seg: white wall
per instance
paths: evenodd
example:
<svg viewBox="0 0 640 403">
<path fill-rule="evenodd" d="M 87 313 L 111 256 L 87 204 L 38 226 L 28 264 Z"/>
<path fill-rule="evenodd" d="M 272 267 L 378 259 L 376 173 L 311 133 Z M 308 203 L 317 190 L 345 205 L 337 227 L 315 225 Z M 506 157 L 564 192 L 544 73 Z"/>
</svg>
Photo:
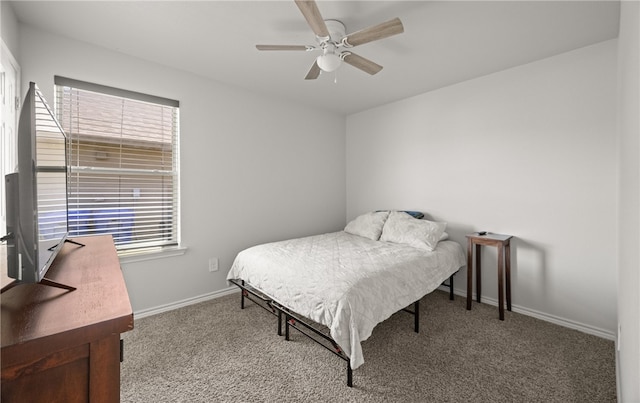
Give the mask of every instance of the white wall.
<svg viewBox="0 0 640 403">
<path fill-rule="evenodd" d="M 18 23 L 12 7 L 7 1 L 0 1 L 0 35 L 14 57 L 19 58 L 18 50 L 19 52 L 18 41 Z"/>
<path fill-rule="evenodd" d="M 194 298 L 228 288 L 225 278 L 237 251 L 257 243 L 337 230 L 345 225 L 345 118 L 231 87 L 196 76 L 21 25 L 20 30 L 20 48 L 23 85 L 35 80 L 48 100 L 53 103 L 53 76 L 58 75 L 180 100 L 181 140 L 182 240 L 188 251 L 182 256 L 122 265 L 135 313 Z M 220 271 L 212 273 L 208 272 L 208 257 L 220 258 Z M 311 121 L 322 121 L 323 125 L 310 125 Z"/>
<path fill-rule="evenodd" d="M 623 1 L 621 5 L 621 15 L 619 41 L 619 82 L 620 96 L 619 100 L 620 134 L 619 229 L 619 260 L 618 309 L 620 333 L 617 345 L 618 377 L 618 394 L 620 402 L 640 402 L 640 396 L 640 303 L 640 140 L 640 83 L 639 79 L 640 65 L 640 2 Z"/>
<path fill-rule="evenodd" d="M 617 173 L 616 128 L 616 43 L 612 40 L 462 83 L 353 115 L 347 117 L 347 219 L 374 209 L 410 209 L 425 211 L 435 220 L 446 221 L 452 238 L 466 245 L 464 234 L 479 230 L 510 234 L 516 237 L 512 244 L 512 302 L 518 310 L 580 327 L 591 332 L 612 338 L 616 327 L 616 229 Z M 497 301 L 497 277 L 495 248 L 483 248 L 483 295 Z M 456 275 L 456 289 L 466 295 L 465 271 Z"/>
</svg>

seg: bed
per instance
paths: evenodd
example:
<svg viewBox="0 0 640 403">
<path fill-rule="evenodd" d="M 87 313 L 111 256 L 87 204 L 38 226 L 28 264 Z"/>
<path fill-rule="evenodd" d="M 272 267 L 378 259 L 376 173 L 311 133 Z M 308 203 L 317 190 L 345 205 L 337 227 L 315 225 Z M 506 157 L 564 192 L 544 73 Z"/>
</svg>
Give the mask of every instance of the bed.
<svg viewBox="0 0 640 403">
<path fill-rule="evenodd" d="M 278 317 L 278 334 L 282 334 L 280 320 L 284 314 L 287 339 L 290 325 L 308 335 L 304 330 L 319 334 L 306 320 L 326 326 L 329 334 L 324 336 L 338 355 L 347 361 L 347 384 L 351 387 L 351 371 L 364 363 L 361 345 L 372 333 L 375 326 L 397 312 L 404 309 L 415 315 L 415 330 L 418 331 L 419 299 L 436 289 L 466 264 L 466 256 L 460 244 L 447 239 L 446 224 L 416 218 L 402 211 L 379 211 L 361 215 L 349 223 L 342 231 L 258 245 L 241 251 L 237 256 L 226 278 L 242 289 L 242 308 L 247 295 L 258 296 Z M 413 304 L 414 311 L 407 309 Z"/>
</svg>

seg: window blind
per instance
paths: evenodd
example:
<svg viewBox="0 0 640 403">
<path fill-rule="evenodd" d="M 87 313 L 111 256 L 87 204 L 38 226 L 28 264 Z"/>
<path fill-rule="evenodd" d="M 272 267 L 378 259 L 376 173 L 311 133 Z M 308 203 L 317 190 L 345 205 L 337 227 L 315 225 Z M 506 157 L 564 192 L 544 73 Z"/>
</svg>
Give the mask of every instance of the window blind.
<svg viewBox="0 0 640 403">
<path fill-rule="evenodd" d="M 118 250 L 176 245 L 179 241 L 179 152 L 178 148 L 179 122 L 179 105 L 177 101 L 55 76 L 57 118 L 67 134 L 69 163 L 68 204 L 69 231 L 71 235 L 112 234 Z"/>
</svg>

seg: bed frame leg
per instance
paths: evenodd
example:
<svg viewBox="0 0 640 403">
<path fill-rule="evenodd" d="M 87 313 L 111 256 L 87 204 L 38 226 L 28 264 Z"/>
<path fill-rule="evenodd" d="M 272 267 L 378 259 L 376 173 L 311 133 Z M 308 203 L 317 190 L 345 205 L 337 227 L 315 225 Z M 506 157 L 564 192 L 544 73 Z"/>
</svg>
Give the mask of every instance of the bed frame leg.
<svg viewBox="0 0 640 403">
<path fill-rule="evenodd" d="M 282 336 L 282 311 L 280 310 L 278 310 L 278 333 L 277 331 L 278 336 Z"/>
<path fill-rule="evenodd" d="M 419 300 L 414 303 L 414 331 L 417 333 L 419 333 L 419 318 L 420 320 L 419 311 L 419 305 L 420 301 Z"/>
<path fill-rule="evenodd" d="M 348 387 L 352 387 L 353 386 L 352 375 L 352 370 L 350 366 L 350 360 L 347 360 L 347 385 Z"/>
<path fill-rule="evenodd" d="M 290 318 L 288 314 L 285 313 L 285 340 L 289 341 L 289 335 L 290 329 L 289 322 Z"/>
<path fill-rule="evenodd" d="M 450 290 L 450 294 L 449 298 L 450 300 L 454 300 L 454 277 L 455 276 L 451 275 L 449 281 L 450 279 L 450 287 L 449 285 Z"/>
<path fill-rule="evenodd" d="M 244 309 L 245 305 L 245 290 L 243 289 L 241 289 L 241 309 Z M 242 286 L 244 286 L 246 281 L 242 280 L 241 281 Z"/>
</svg>

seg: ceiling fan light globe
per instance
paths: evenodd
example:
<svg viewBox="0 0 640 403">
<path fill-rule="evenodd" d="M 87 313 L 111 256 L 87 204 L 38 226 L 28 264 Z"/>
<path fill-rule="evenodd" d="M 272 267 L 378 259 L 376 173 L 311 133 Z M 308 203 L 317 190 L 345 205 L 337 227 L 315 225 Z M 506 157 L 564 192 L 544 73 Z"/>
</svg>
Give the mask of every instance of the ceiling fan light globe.
<svg viewBox="0 0 640 403">
<path fill-rule="evenodd" d="M 342 60 L 338 55 L 334 54 L 325 54 L 318 57 L 316 61 L 318 65 L 323 71 L 328 72 L 332 72 L 336 70 L 340 67 Z"/>
</svg>

